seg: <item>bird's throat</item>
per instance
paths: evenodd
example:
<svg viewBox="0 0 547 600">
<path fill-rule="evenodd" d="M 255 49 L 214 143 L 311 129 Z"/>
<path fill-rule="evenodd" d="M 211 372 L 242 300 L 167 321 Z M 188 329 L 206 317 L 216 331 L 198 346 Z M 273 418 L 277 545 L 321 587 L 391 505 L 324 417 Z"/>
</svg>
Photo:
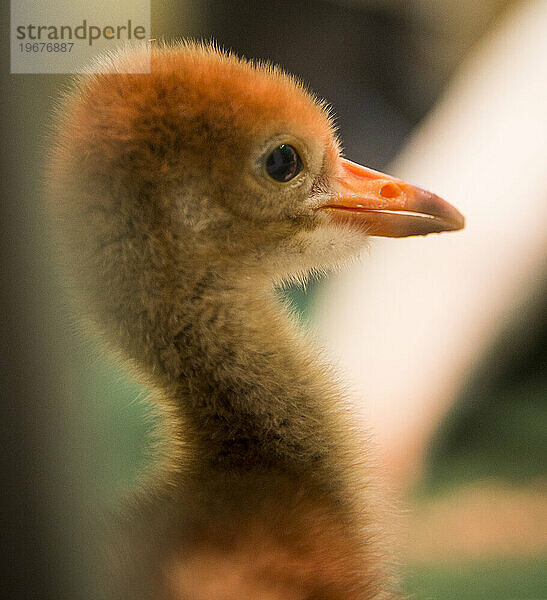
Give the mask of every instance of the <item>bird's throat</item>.
<svg viewBox="0 0 547 600">
<path fill-rule="evenodd" d="M 209 460 L 224 469 L 260 467 L 296 468 L 312 461 L 321 461 L 329 445 L 330 427 L 326 416 L 337 402 L 326 366 L 319 363 L 295 326 L 289 322 L 273 292 L 260 291 L 255 285 L 225 286 L 218 281 L 226 281 L 204 274 L 181 303 L 181 328 L 172 341 L 175 350 L 180 371 L 172 374 L 177 380 L 178 402 L 197 437 L 199 444 Z"/>
</svg>

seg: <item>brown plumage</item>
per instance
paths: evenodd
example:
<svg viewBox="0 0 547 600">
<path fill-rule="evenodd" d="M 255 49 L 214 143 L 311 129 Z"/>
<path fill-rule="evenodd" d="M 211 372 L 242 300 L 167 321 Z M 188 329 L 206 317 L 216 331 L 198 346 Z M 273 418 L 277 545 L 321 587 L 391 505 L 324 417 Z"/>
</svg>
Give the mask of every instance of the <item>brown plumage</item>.
<svg viewBox="0 0 547 600">
<path fill-rule="evenodd" d="M 375 494 L 367 482 L 366 445 L 354 431 L 343 388 L 332 369 L 275 300 L 274 283 L 306 278 L 310 272 L 332 269 L 359 254 L 369 234 L 407 235 L 460 227 L 459 215 L 437 197 L 342 159 L 328 112 L 296 80 L 269 66 L 252 64 L 207 46 L 187 44 L 152 48 L 150 74 L 123 73 L 145 56 L 145 49 L 130 49 L 103 60 L 102 72 L 80 77 L 61 108 L 49 164 L 51 208 L 82 308 L 91 323 L 153 391 L 165 413 L 167 448 L 151 478 L 124 519 L 131 556 L 115 597 L 177 600 L 266 599 L 316 600 L 392 598 L 392 583 L 377 522 Z M 266 158 L 280 145 L 290 145 L 300 155 L 301 171 L 284 183 L 271 178 Z M 419 206 L 430 217 L 424 229 L 422 217 L 402 214 Z"/>
</svg>

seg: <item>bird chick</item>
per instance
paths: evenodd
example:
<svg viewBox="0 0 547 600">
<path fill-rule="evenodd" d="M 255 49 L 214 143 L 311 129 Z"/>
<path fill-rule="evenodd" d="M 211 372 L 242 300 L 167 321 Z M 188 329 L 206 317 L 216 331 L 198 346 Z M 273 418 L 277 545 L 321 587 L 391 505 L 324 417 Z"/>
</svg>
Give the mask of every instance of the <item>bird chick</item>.
<svg viewBox="0 0 547 600">
<path fill-rule="evenodd" d="M 128 573 L 114 597 L 177 600 L 264 599 L 359 600 L 395 597 L 381 533 L 376 526 L 378 508 L 366 461 L 367 448 L 353 426 L 344 389 L 333 369 L 277 303 L 273 287 L 281 282 L 305 280 L 310 273 L 331 270 L 359 255 L 370 235 L 405 236 L 462 228 L 462 215 L 435 195 L 342 158 L 329 111 L 296 80 L 275 67 L 239 59 L 212 46 L 189 44 L 123 50 L 102 60 L 100 72 L 79 77 L 60 108 L 49 159 L 49 196 L 61 247 L 85 316 L 151 390 L 165 414 L 165 437 L 171 442 L 123 523 L 132 538 Z M 150 74 L 127 73 L 148 56 L 151 52 Z"/>
</svg>

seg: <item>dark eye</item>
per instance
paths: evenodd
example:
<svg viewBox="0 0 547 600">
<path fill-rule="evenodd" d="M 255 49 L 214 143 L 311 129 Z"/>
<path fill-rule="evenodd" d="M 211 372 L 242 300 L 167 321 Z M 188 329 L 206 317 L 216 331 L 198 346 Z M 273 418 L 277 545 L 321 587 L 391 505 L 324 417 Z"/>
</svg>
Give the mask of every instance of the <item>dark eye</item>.
<svg viewBox="0 0 547 600">
<path fill-rule="evenodd" d="M 291 180 L 301 171 L 302 163 L 300 157 L 295 148 L 287 144 L 283 144 L 273 150 L 266 160 L 266 170 L 269 176 L 275 180 L 284 183 Z"/>
</svg>

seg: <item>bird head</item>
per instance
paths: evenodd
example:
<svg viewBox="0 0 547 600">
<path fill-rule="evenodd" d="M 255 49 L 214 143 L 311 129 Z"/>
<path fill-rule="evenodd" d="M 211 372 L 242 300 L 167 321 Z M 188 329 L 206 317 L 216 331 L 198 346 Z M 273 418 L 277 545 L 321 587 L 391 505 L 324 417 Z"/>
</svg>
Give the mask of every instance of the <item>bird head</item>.
<svg viewBox="0 0 547 600">
<path fill-rule="evenodd" d="M 72 187 L 76 211 L 83 210 L 82 229 L 98 212 L 102 229 L 101 247 L 125 235 L 153 240 L 166 256 L 252 270 L 274 280 L 299 278 L 311 271 L 328 269 L 358 254 L 370 235 L 397 237 L 460 229 L 464 221 L 459 212 L 437 196 L 388 175 L 361 166 L 343 158 L 328 109 L 292 77 L 269 65 L 253 63 L 223 52 L 210 45 L 184 44 L 125 50 L 101 60 L 99 71 L 81 77 L 63 110 L 63 119 L 53 160 L 52 180 L 60 180 L 64 191 Z M 131 73 L 141 61 L 147 59 L 150 51 L 150 74 Z"/>
</svg>

